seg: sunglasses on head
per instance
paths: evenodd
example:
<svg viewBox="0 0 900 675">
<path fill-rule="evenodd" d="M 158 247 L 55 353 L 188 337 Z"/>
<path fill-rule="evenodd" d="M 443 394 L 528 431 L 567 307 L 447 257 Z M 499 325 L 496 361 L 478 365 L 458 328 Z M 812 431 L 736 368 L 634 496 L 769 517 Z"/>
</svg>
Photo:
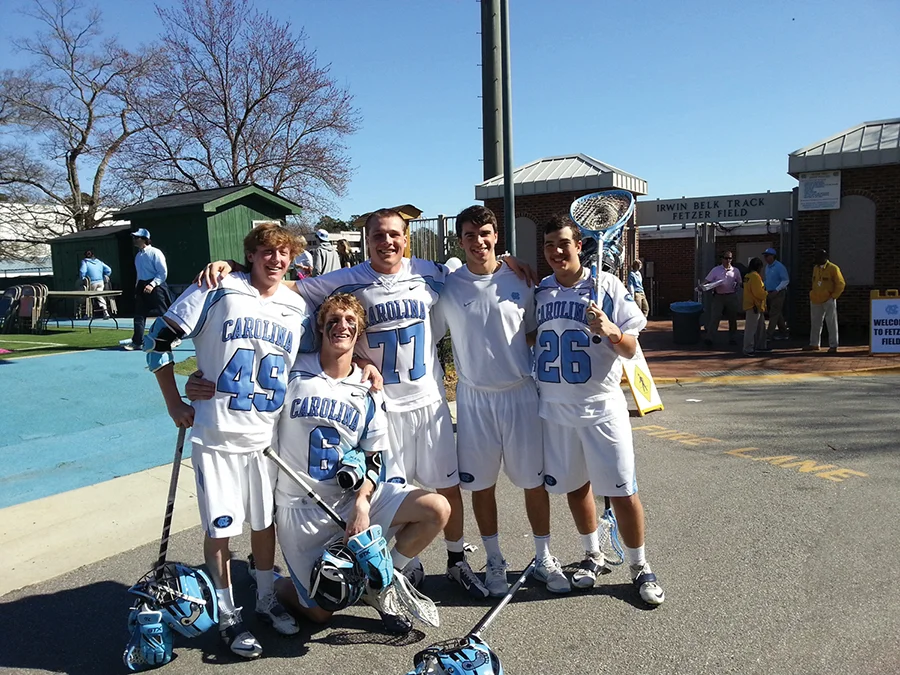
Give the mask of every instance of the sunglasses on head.
<svg viewBox="0 0 900 675">
<path fill-rule="evenodd" d="M 732 260 L 734 258 L 731 256 L 722 256 L 722 259 L 728 260 Z"/>
</svg>

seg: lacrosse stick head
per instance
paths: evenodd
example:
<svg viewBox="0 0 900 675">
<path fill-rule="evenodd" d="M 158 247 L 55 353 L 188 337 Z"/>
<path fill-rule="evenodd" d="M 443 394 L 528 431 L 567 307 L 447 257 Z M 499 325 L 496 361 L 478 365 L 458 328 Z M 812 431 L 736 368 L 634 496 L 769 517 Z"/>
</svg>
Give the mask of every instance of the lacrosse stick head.
<svg viewBox="0 0 900 675">
<path fill-rule="evenodd" d="M 468 636 L 460 640 L 456 640 L 434 644 L 414 656 L 414 669 L 406 675 L 503 675 L 504 671 L 497 655 L 482 639 L 476 636 Z"/>
<path fill-rule="evenodd" d="M 621 543 L 619 539 L 617 521 L 613 511 L 608 505 L 598 523 L 598 530 L 600 542 L 600 548 L 607 563 L 616 566 L 621 565 L 624 561 L 624 553 Z"/>
<path fill-rule="evenodd" d="M 315 563 L 310 577 L 310 597 L 324 610 L 334 613 L 356 603 L 363 594 L 367 577 L 353 552 L 339 539 L 329 544 Z"/>
<path fill-rule="evenodd" d="M 621 249 L 620 242 L 625 226 L 635 210 L 635 201 L 632 193 L 620 189 L 589 194 L 575 200 L 570 207 L 570 218 L 578 227 L 584 239 L 592 239 L 598 243 L 595 253 L 596 273 L 592 267 L 593 278 L 597 278 L 596 272 L 602 270 L 613 272 L 617 271 L 621 263 Z"/>
<path fill-rule="evenodd" d="M 204 571 L 178 563 L 166 563 L 162 567 L 147 574 L 136 584 L 130 588 L 129 592 L 144 600 L 151 608 L 161 611 L 163 621 L 174 631 L 186 637 L 197 637 L 218 624 L 218 606 L 214 586 Z"/>
</svg>

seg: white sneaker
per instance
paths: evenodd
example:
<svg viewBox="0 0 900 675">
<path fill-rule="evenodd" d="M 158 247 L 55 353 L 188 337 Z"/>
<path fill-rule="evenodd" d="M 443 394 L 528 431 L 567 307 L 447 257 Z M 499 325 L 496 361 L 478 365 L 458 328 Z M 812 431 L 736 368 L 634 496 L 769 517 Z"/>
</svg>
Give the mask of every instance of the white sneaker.
<svg viewBox="0 0 900 675">
<path fill-rule="evenodd" d="M 602 552 L 596 553 L 592 553 L 586 552 L 585 557 L 577 566 L 572 576 L 572 583 L 579 588 L 592 588 L 595 584 L 597 579 L 600 575 L 609 573 L 612 571 L 606 563 L 605 558 Z"/>
<path fill-rule="evenodd" d="M 557 558 L 555 557 L 549 557 L 538 561 L 533 573 L 534 578 L 546 584 L 547 590 L 554 593 L 567 593 L 571 591 L 571 585 L 568 578 L 565 575 Z"/>
<path fill-rule="evenodd" d="M 630 570 L 633 584 L 638 590 L 641 598 L 647 603 L 653 605 L 659 605 L 663 603 L 665 598 L 664 591 L 658 583 L 656 575 L 651 570 L 650 566 L 646 563 L 642 565 L 631 565 Z"/>
<path fill-rule="evenodd" d="M 219 622 L 220 637 L 233 653 L 247 659 L 255 659 L 262 655 L 262 647 L 253 635 L 245 628 L 241 619 L 240 608 L 236 608 L 233 613 L 221 612 Z"/>
<path fill-rule="evenodd" d="M 494 556 L 488 558 L 486 566 L 485 579 L 485 584 L 491 596 L 500 597 L 505 596 L 509 589 L 507 578 L 508 563 L 501 557 Z"/>
<path fill-rule="evenodd" d="M 269 624 L 279 633 L 283 635 L 293 635 L 299 633 L 299 627 L 295 619 L 284 608 L 277 600 L 274 593 L 261 598 L 257 598 L 256 611 L 257 617 L 262 621 Z"/>
<path fill-rule="evenodd" d="M 484 599 L 490 596 L 489 591 L 473 571 L 467 560 L 462 560 L 447 568 L 447 578 L 453 580 L 461 586 L 468 592 L 470 596 L 476 599 Z"/>
</svg>

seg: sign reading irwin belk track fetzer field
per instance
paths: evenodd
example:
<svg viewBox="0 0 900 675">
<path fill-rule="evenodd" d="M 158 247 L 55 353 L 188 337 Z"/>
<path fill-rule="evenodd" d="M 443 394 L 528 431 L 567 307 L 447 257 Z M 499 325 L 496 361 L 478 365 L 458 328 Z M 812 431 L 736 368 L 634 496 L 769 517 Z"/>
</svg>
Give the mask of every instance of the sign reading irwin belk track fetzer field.
<svg viewBox="0 0 900 675">
<path fill-rule="evenodd" d="M 637 205 L 637 225 L 657 225 L 681 223 L 715 222 L 757 220 L 779 220 L 791 217 L 791 192 L 768 192 L 751 194 L 683 198 L 670 200 L 655 200 L 639 201 Z"/>
</svg>

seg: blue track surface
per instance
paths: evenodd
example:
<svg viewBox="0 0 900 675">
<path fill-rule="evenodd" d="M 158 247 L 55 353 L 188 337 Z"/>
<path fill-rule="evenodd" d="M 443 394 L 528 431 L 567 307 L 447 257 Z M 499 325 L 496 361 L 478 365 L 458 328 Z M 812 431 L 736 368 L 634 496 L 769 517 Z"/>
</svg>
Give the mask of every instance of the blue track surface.
<svg viewBox="0 0 900 675">
<path fill-rule="evenodd" d="M 19 359 L 0 360 L 0 457 L 0 508 L 82 487 L 171 462 L 177 432 L 167 413 L 154 377 L 146 368 L 144 354 L 111 349 Z M 179 361 L 193 355 L 193 345 L 187 340 L 174 355 Z M 189 455 L 189 443 L 184 452 Z"/>
</svg>

